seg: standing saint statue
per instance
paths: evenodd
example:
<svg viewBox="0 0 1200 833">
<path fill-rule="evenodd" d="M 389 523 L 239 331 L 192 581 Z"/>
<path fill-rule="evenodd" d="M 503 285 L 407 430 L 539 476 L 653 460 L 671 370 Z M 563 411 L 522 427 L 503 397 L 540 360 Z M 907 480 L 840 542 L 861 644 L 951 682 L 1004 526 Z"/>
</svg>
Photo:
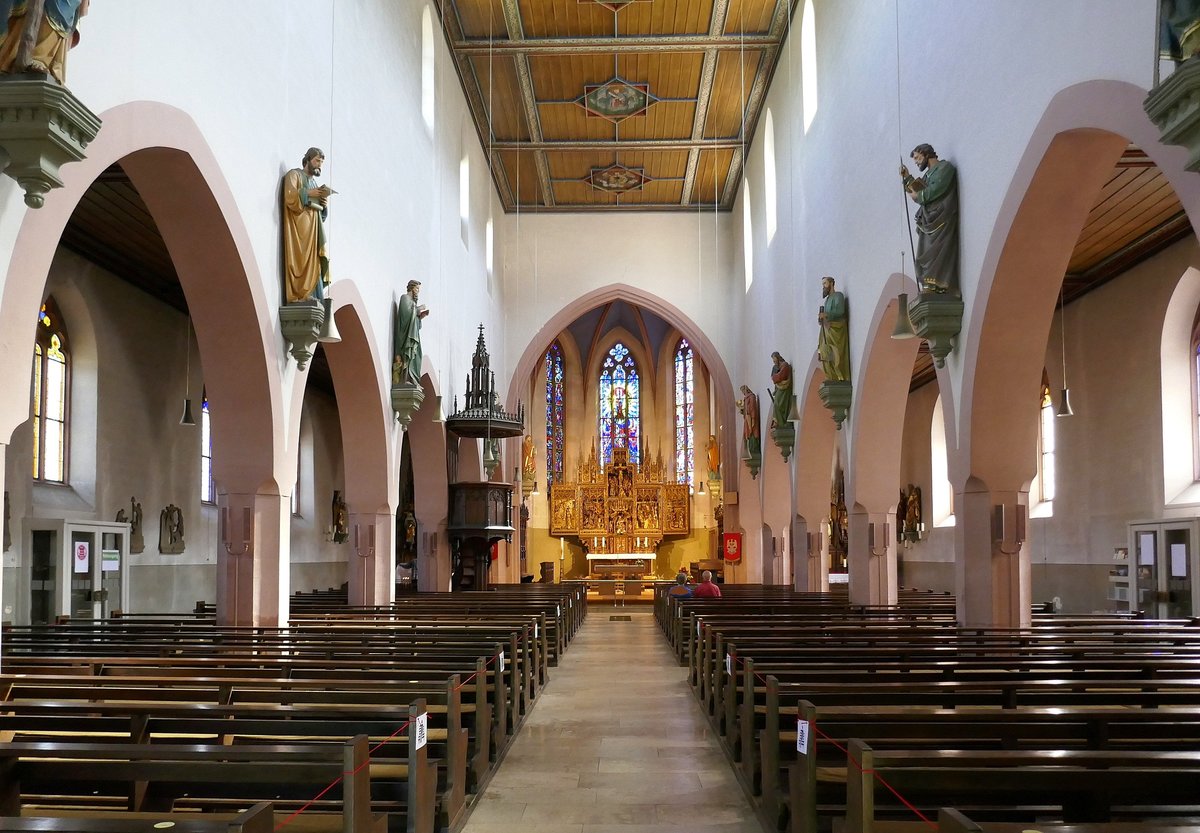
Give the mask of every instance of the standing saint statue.
<svg viewBox="0 0 1200 833">
<path fill-rule="evenodd" d="M 790 422 L 790 408 L 792 397 L 792 370 L 790 364 L 782 358 L 781 354 L 774 351 L 771 355 L 772 361 L 771 380 L 776 386 L 771 393 L 772 401 L 770 428 L 783 427 Z"/>
<path fill-rule="evenodd" d="M 316 184 L 316 178 L 320 176 L 325 157 L 322 150 L 312 147 L 304 155 L 301 167 L 288 171 L 282 182 L 284 280 L 285 299 L 288 304 L 303 302 L 311 299 L 324 300 L 324 291 L 331 281 L 324 226 L 324 222 L 328 216 L 328 198 L 333 192 L 328 186 Z"/>
<path fill-rule="evenodd" d="M 422 363 L 422 347 L 420 337 L 421 322 L 429 313 L 429 309 L 418 303 L 421 281 L 411 280 L 407 283 L 406 292 L 398 301 L 395 317 L 394 338 L 394 355 L 392 373 L 392 385 L 404 384 L 419 385 Z"/>
<path fill-rule="evenodd" d="M 534 480 L 536 472 L 535 449 L 533 439 L 531 435 L 525 435 L 522 445 L 522 475 L 525 480 Z"/>
<path fill-rule="evenodd" d="M 740 389 L 743 395 L 742 401 L 736 403 L 736 407 L 743 415 L 743 437 L 744 453 L 747 458 L 761 457 L 761 444 L 759 402 L 758 397 L 746 385 L 742 385 Z"/>
<path fill-rule="evenodd" d="M 842 292 L 836 291 L 834 277 L 822 277 L 822 287 L 823 305 L 819 308 L 818 321 L 820 327 L 818 343 L 818 356 L 827 381 L 850 381 L 850 371 L 848 327 L 848 308 L 845 296 Z"/>
<path fill-rule="evenodd" d="M 1161 22 L 1160 45 L 1161 54 L 1170 57 L 1176 65 L 1200 53 L 1200 0 L 1159 0 L 1159 14 Z"/>
<path fill-rule="evenodd" d="M 708 440 L 706 449 L 709 474 L 708 476 L 710 481 L 720 480 L 720 466 L 721 462 L 720 457 L 720 449 L 719 444 L 715 435 L 710 434 Z"/>
<path fill-rule="evenodd" d="M 956 167 L 948 161 L 940 160 L 931 145 L 924 143 L 915 147 L 910 156 L 924 176 L 915 179 L 902 162 L 900 166 L 900 174 L 906 193 L 918 206 L 915 218 L 918 238 L 915 260 L 916 277 L 922 292 L 959 295 L 959 209 Z"/>
<path fill-rule="evenodd" d="M 87 13 L 90 0 L 0 0 L 0 21 L 6 26 L 0 39 L 0 73 L 36 72 L 48 74 L 65 86 L 67 52 L 79 39 L 78 28 L 79 19 Z"/>
</svg>

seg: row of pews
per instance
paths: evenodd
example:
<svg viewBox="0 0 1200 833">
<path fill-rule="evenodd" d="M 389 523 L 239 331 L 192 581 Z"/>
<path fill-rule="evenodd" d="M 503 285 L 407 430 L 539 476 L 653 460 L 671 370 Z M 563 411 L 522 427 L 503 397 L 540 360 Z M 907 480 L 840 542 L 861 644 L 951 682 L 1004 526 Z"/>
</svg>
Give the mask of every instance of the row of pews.
<svg viewBox="0 0 1200 833">
<path fill-rule="evenodd" d="M 726 585 L 723 599 L 656 598 L 656 617 L 733 763 L 765 831 L 875 833 L 930 831 L 1016 833 L 1030 828 L 1088 833 L 1141 833 L 1161 829 L 1200 831 L 1200 620 L 1149 621 L 1117 616 L 1064 617 L 1038 612 L 1030 629 L 958 628 L 953 597 L 905 590 L 897 607 L 850 606 L 844 594 L 804 594 L 782 588 Z"/>
<path fill-rule="evenodd" d="M 586 594 L 569 585 L 516 585 L 484 593 L 424 594 L 379 607 L 349 607 L 337 592 L 294 597 L 289 627 L 219 627 L 206 605 L 184 616 L 148 615 L 37 627 L 6 626 L 0 643 L 0 830 L 70 833 L 125 833 L 169 829 L 176 833 L 259 833 L 286 829 L 304 833 L 424 833 L 457 827 L 474 803 L 586 615 Z"/>
</svg>

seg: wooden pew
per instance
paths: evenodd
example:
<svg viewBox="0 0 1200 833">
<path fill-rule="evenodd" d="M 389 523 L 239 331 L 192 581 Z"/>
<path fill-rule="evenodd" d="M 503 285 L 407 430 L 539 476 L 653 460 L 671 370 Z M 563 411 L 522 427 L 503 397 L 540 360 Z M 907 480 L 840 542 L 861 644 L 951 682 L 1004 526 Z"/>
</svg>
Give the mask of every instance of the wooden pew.
<svg viewBox="0 0 1200 833">
<path fill-rule="evenodd" d="M 1064 823 L 1112 821 L 1114 808 L 1127 806 L 1131 812 L 1160 819 L 1167 815 L 1193 812 L 1198 799 L 1197 786 L 1200 782 L 1200 752 L 1099 752 L 1087 750 L 990 751 L 936 750 L 876 750 L 856 738 L 848 746 L 845 832 L 850 833 L 875 833 L 876 814 L 881 806 L 899 807 L 889 790 L 878 788 L 881 779 L 918 807 L 950 803 L 961 810 L 969 806 L 1011 807 L 1010 816 L 1016 820 L 1034 808 L 1043 815 L 1046 808 L 1057 808 Z"/>
<path fill-rule="evenodd" d="M 265 794 L 293 793 L 302 802 L 336 781 L 339 810 L 325 829 L 351 833 L 387 833 L 388 816 L 372 813 L 367 737 L 359 736 L 343 745 L 313 745 L 233 746 L 19 742 L 0 744 L 0 816 L 19 816 L 24 802 L 41 800 L 37 796 L 52 795 L 55 804 L 68 806 L 71 795 L 97 818 L 103 813 L 87 808 L 99 804 L 98 796 L 124 797 L 124 813 L 169 813 L 186 792 L 187 802 L 194 804 L 213 799 L 225 801 L 225 806 L 256 803 Z M 433 829 L 433 775 L 423 753 L 414 746 L 409 757 L 410 769 L 407 781 L 406 828 L 409 833 L 430 833 Z M 318 812 L 309 808 L 305 827 L 311 829 Z"/>
<path fill-rule="evenodd" d="M 197 818 L 197 814 L 163 814 L 148 818 L 109 818 L 26 816 L 17 818 L 12 817 L 0 819 L 1 828 L 8 833 L 161 833 L 164 824 L 169 823 L 171 833 L 274 833 L 275 823 L 272 803 L 262 802 L 230 819 Z"/>
</svg>

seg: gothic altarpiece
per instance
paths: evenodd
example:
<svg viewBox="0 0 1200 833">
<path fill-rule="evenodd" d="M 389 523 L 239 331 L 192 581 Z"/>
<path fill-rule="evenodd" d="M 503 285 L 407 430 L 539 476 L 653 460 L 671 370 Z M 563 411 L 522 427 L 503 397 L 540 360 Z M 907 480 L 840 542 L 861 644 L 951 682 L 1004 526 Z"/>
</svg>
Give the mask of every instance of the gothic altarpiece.
<svg viewBox="0 0 1200 833">
<path fill-rule="evenodd" d="M 612 462 L 607 466 L 601 466 L 595 446 L 579 468 L 577 482 L 556 484 L 551 487 L 551 535 L 557 537 L 576 536 L 587 553 L 590 564 L 618 562 L 643 574 L 652 572 L 656 551 L 664 537 L 689 535 L 691 511 L 689 488 L 686 483 L 667 482 L 661 454 L 641 465 L 630 461 L 628 447 L 618 446 L 612 449 Z M 594 565 L 589 572 L 606 573 Z"/>
</svg>

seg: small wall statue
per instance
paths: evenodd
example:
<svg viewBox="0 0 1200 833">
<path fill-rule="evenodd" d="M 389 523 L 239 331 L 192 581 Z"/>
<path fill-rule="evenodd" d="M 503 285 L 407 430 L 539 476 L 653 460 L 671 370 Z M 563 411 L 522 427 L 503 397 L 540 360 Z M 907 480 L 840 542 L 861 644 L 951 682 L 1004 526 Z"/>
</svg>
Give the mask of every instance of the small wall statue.
<svg viewBox="0 0 1200 833">
<path fill-rule="evenodd" d="M 924 534 L 924 524 L 922 518 L 922 508 L 921 491 L 919 487 L 913 484 L 909 484 L 906 489 L 900 489 L 900 498 L 897 508 L 897 533 L 898 541 L 907 547 L 921 540 Z"/>
<path fill-rule="evenodd" d="M 535 448 L 533 439 L 531 435 L 526 435 L 523 440 L 522 445 L 522 478 L 526 481 L 533 481 L 536 474 L 536 467 Z"/>
<path fill-rule="evenodd" d="M 775 387 L 771 392 L 772 404 L 771 411 L 770 428 L 783 427 L 790 422 L 790 416 L 792 396 L 792 372 L 791 365 L 777 352 L 771 353 L 772 367 L 770 375 Z"/>
<path fill-rule="evenodd" d="M 316 178 L 320 176 L 325 157 L 322 150 L 313 146 L 303 155 L 301 167 L 287 171 L 282 182 L 284 280 L 285 299 L 288 304 L 325 299 L 325 289 L 331 281 L 324 225 L 328 215 L 328 197 L 334 193 L 327 185 L 317 185 Z"/>
<path fill-rule="evenodd" d="M 721 464 L 720 447 L 715 435 L 710 434 L 708 440 L 706 449 L 707 455 L 708 475 L 709 480 L 714 482 L 721 480 L 721 475 L 720 468 Z"/>
<path fill-rule="evenodd" d="M 341 544 L 346 542 L 349 536 L 348 529 L 348 513 L 345 501 L 340 490 L 335 490 L 332 502 L 332 541 L 336 544 Z"/>
<path fill-rule="evenodd" d="M 168 504 L 160 514 L 160 533 L 159 552 L 165 554 L 178 554 L 184 552 L 186 546 L 184 538 L 184 520 L 182 510 L 174 504 Z"/>
<path fill-rule="evenodd" d="M 751 471 L 752 479 L 756 478 L 761 464 L 761 439 L 759 399 L 745 384 L 740 387 L 743 396 L 742 400 L 734 403 L 743 416 L 743 457 Z"/>
<path fill-rule="evenodd" d="M 1159 0 L 1159 16 L 1161 21 L 1160 40 L 1160 50 L 1162 55 L 1170 57 L 1177 66 L 1200 53 L 1200 0 Z"/>
<path fill-rule="evenodd" d="M 421 281 L 409 280 L 405 293 L 398 301 L 395 315 L 394 338 L 394 353 L 392 373 L 392 386 L 405 384 L 419 387 L 423 355 L 420 335 L 421 321 L 430 314 L 428 308 L 418 303 Z"/>
<path fill-rule="evenodd" d="M 822 278 L 822 291 L 823 303 L 819 309 L 818 318 L 819 327 L 818 356 L 827 381 L 850 381 L 848 317 L 848 307 L 845 295 L 835 289 L 835 279 L 829 276 Z"/>
<path fill-rule="evenodd" d="M 940 159 L 931 144 L 923 143 L 914 148 L 910 156 L 923 176 L 913 177 L 904 164 L 900 164 L 900 173 L 904 188 L 910 199 L 918 205 L 915 218 L 917 234 L 917 246 L 915 254 L 915 271 L 921 293 L 948 294 L 956 296 L 960 294 L 959 269 L 959 206 L 956 168 L 952 163 Z"/>
<path fill-rule="evenodd" d="M 78 22 L 88 12 L 89 0 L 0 0 L 0 24 L 6 26 L 0 39 L 0 73 L 38 73 L 50 75 L 60 84 L 65 85 L 67 51 L 79 41 Z"/>
</svg>

